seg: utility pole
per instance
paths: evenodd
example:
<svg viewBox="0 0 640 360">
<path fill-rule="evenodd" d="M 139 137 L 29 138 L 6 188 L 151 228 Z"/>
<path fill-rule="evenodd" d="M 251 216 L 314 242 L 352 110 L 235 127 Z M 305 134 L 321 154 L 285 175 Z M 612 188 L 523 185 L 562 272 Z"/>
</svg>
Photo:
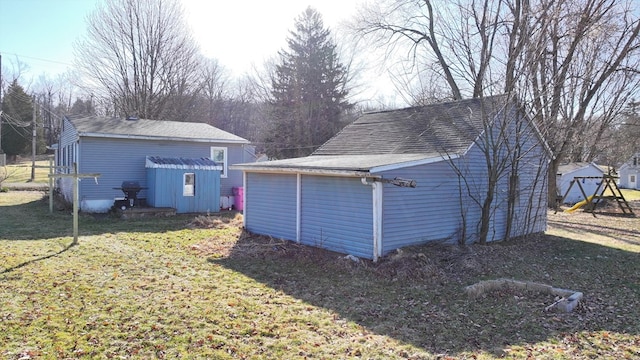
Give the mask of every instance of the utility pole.
<svg viewBox="0 0 640 360">
<path fill-rule="evenodd" d="M 36 151 L 36 143 L 37 137 L 36 139 L 37 134 L 36 127 L 36 106 L 35 95 L 33 95 L 32 98 L 33 107 L 32 128 L 32 163 L 31 176 L 30 180 L 32 183 L 35 179 L 35 171 Z"/>
<path fill-rule="evenodd" d="M 2 114 L 3 116 L 2 109 L 2 57 L 0 53 L 0 166 L 5 166 L 6 164 L 6 156 L 3 151 L 2 148 Z"/>
</svg>

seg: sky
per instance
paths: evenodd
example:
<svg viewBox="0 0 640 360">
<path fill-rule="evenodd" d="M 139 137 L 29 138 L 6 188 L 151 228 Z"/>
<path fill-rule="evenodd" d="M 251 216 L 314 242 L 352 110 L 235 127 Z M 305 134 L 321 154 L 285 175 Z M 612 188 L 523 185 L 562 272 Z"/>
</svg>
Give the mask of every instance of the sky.
<svg viewBox="0 0 640 360">
<path fill-rule="evenodd" d="M 187 21 L 205 56 L 215 58 L 235 76 L 250 72 L 253 66 L 260 67 L 267 59 L 276 55 L 278 50 L 285 48 L 289 30 L 293 29 L 295 20 L 309 5 L 319 11 L 323 18 L 325 26 L 330 28 L 335 34 L 341 23 L 353 17 L 363 0 L 182 0 Z M 72 67 L 74 42 L 85 33 L 86 25 L 86 16 L 93 11 L 101 0 L 0 0 L 0 51 L 3 69 L 13 74 L 17 69 L 17 61 L 28 65 L 28 70 L 22 77 L 34 79 L 45 73 L 52 78 Z"/>
</svg>

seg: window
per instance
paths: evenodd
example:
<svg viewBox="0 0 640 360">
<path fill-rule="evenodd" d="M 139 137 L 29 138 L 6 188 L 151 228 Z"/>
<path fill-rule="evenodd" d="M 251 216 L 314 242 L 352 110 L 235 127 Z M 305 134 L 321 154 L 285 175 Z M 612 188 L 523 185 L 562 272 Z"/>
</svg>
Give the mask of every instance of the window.
<svg viewBox="0 0 640 360">
<path fill-rule="evenodd" d="M 184 173 L 183 180 L 183 196 L 194 196 L 195 194 L 195 174 L 193 173 Z"/>
<path fill-rule="evenodd" d="M 639 158 L 635 157 L 633 159 L 633 165 L 636 166 L 638 165 L 638 159 Z"/>
<path fill-rule="evenodd" d="M 632 183 L 636 183 L 636 175 L 634 174 L 630 174 L 629 177 L 629 182 Z"/>
<path fill-rule="evenodd" d="M 211 147 L 211 159 L 215 162 L 221 165 L 222 165 L 221 176 L 221 178 L 226 178 L 227 176 L 227 148 L 225 147 Z"/>
</svg>

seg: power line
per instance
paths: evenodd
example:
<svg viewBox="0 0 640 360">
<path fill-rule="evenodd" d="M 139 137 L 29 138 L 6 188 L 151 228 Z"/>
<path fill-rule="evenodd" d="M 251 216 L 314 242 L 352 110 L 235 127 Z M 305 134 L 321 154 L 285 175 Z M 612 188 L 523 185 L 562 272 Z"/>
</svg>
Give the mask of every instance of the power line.
<svg viewBox="0 0 640 360">
<path fill-rule="evenodd" d="M 73 64 L 68 63 L 60 61 L 35 57 L 14 53 L 4 52 L 0 51 L 0 53 L 8 54 L 9 55 L 13 55 L 20 58 L 23 58 L 35 60 L 52 63 L 60 64 L 62 65 L 73 66 Z"/>
</svg>

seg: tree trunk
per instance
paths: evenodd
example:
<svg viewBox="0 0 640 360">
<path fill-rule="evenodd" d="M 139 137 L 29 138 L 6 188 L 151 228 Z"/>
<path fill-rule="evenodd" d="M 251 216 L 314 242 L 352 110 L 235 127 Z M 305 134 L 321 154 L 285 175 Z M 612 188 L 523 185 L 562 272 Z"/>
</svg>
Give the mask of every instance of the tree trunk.
<svg viewBox="0 0 640 360">
<path fill-rule="evenodd" d="M 487 239 L 490 228 L 491 212 L 491 205 L 493 201 L 494 193 L 494 188 L 495 184 L 488 184 L 487 194 L 482 206 L 481 213 L 481 219 L 479 239 L 479 244 L 483 245 L 487 243 Z"/>
<path fill-rule="evenodd" d="M 556 180 L 559 164 L 559 160 L 556 158 L 551 160 L 549 164 L 548 185 L 548 208 L 555 208 L 557 202 L 558 196 L 564 195 L 557 192 L 559 191 L 557 187 Z"/>
</svg>

